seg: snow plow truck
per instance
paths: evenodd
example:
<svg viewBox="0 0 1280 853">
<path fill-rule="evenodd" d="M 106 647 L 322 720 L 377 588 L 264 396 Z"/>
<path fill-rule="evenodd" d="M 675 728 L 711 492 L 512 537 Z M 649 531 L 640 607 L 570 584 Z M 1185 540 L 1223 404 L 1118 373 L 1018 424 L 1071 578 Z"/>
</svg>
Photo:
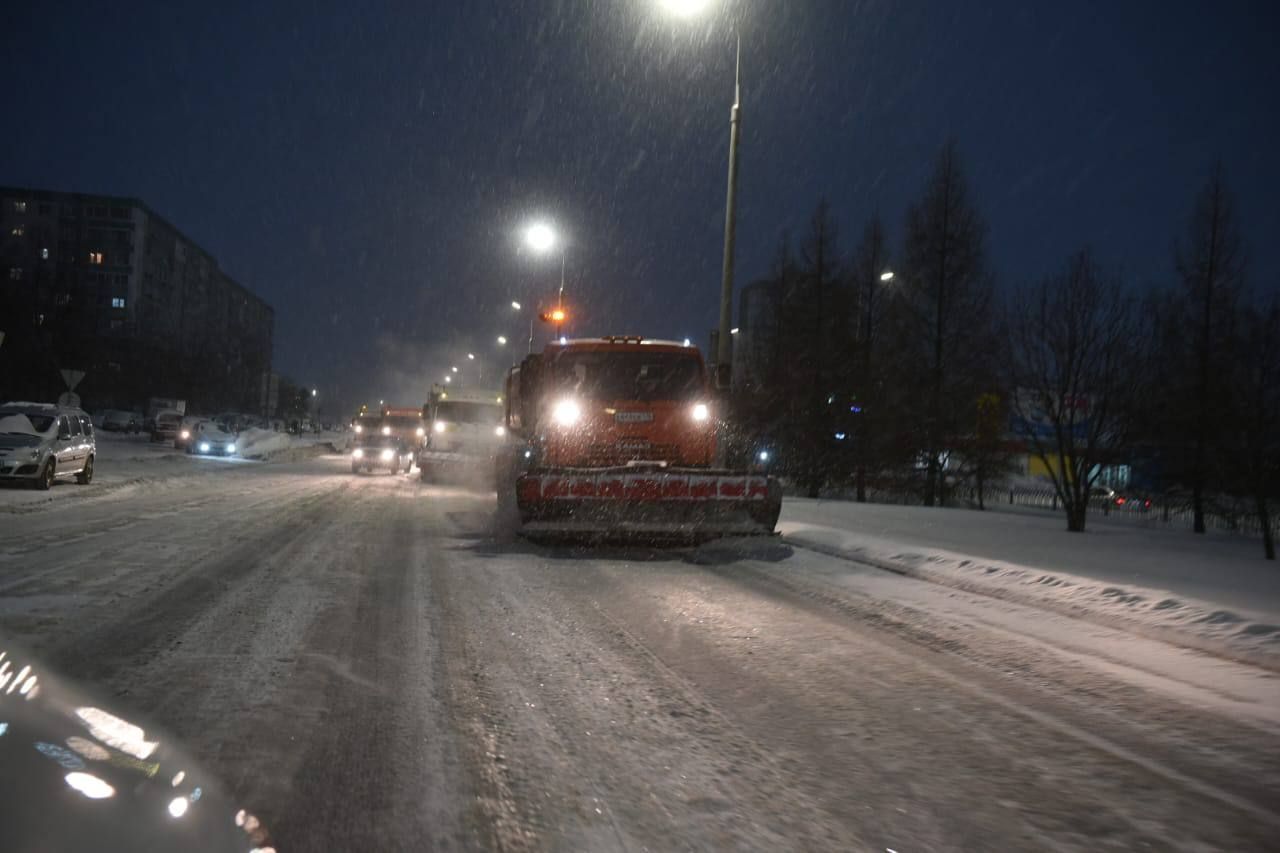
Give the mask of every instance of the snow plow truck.
<svg viewBox="0 0 1280 853">
<path fill-rule="evenodd" d="M 631 538 L 703 540 L 729 535 L 772 534 L 781 509 L 781 488 L 774 478 L 761 473 L 715 468 L 717 420 L 706 368 L 697 347 L 627 335 L 573 340 L 558 339 L 509 370 L 504 395 L 508 440 L 497 467 L 499 498 L 517 509 L 521 534 L 529 538 Z"/>
</svg>

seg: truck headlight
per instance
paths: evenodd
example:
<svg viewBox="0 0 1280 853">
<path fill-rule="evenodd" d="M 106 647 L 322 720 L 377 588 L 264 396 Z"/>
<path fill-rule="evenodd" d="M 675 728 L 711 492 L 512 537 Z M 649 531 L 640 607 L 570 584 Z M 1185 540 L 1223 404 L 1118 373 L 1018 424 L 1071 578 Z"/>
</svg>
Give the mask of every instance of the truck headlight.
<svg viewBox="0 0 1280 853">
<path fill-rule="evenodd" d="M 363 427 L 364 426 L 356 424 L 354 428 L 354 433 L 359 434 L 363 432 Z"/>
<path fill-rule="evenodd" d="M 388 448 L 381 451 L 380 457 L 382 461 L 391 461 L 394 456 L 394 450 Z"/>
<path fill-rule="evenodd" d="M 363 458 L 364 454 L 363 449 L 359 448 L 355 448 L 352 454 L 354 459 L 359 459 Z"/>
<path fill-rule="evenodd" d="M 388 426 L 382 426 L 382 435 L 391 435 L 391 428 Z"/>
<path fill-rule="evenodd" d="M 504 426 L 500 425 L 495 427 L 494 434 L 499 437 L 505 436 L 506 430 Z"/>
<path fill-rule="evenodd" d="M 416 430 L 416 434 L 419 438 L 425 436 L 426 432 L 425 427 L 418 427 Z"/>
<path fill-rule="evenodd" d="M 444 433 L 447 427 L 445 422 L 437 420 L 433 423 L 433 428 L 436 433 Z"/>
<path fill-rule="evenodd" d="M 190 439 L 190 430 L 182 430 L 180 434 L 181 439 L 186 440 Z"/>
<path fill-rule="evenodd" d="M 558 425 L 566 427 L 572 426 L 577 423 L 581 416 L 581 409 L 577 402 L 571 399 L 563 399 L 556 403 L 552 413 L 553 419 Z"/>
<path fill-rule="evenodd" d="M 704 403 L 696 403 L 692 410 L 692 417 L 694 421 L 703 422 L 709 418 L 709 407 Z"/>
</svg>

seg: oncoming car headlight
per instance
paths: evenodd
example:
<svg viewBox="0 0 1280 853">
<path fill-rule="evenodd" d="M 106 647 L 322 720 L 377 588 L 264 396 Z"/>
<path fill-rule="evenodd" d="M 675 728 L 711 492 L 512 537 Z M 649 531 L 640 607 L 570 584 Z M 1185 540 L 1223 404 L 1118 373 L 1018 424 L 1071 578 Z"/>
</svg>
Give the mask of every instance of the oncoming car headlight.
<svg viewBox="0 0 1280 853">
<path fill-rule="evenodd" d="M 419 438 L 425 436 L 426 432 L 425 428 L 420 426 L 416 430 L 416 434 Z"/>
<path fill-rule="evenodd" d="M 433 428 L 436 433 L 444 433 L 447 427 L 445 422 L 437 420 L 433 423 Z"/>
<path fill-rule="evenodd" d="M 391 435 L 391 428 L 388 426 L 383 426 L 381 431 L 383 435 Z"/>
<path fill-rule="evenodd" d="M 182 430 L 180 434 L 181 439 L 185 440 L 189 439 L 191 435 L 189 430 Z"/>
<path fill-rule="evenodd" d="M 704 403 L 698 403 L 693 406 L 692 413 L 692 419 L 700 423 L 709 419 L 709 407 Z"/>
<path fill-rule="evenodd" d="M 226 452 L 231 453 L 235 451 L 235 442 L 228 442 L 226 445 Z"/>
<path fill-rule="evenodd" d="M 358 434 L 362 433 L 363 431 L 363 426 L 358 424 L 354 426 L 354 432 Z"/>
<path fill-rule="evenodd" d="M 364 454 L 363 449 L 359 448 L 355 448 L 352 454 L 354 458 L 358 459 L 363 458 Z"/>
<path fill-rule="evenodd" d="M 384 461 L 391 461 L 395 455 L 393 450 L 389 448 L 381 450 L 380 458 Z"/>
<path fill-rule="evenodd" d="M 207 442 L 201 442 L 198 449 L 202 452 L 209 452 L 212 446 Z"/>
<path fill-rule="evenodd" d="M 506 430 L 504 426 L 499 425 L 494 428 L 494 435 L 500 437 L 505 436 Z"/>
<path fill-rule="evenodd" d="M 577 402 L 571 399 L 563 399 L 556 403 L 552 413 L 553 419 L 558 425 L 566 427 L 571 426 L 577 423 L 581 416 L 581 409 Z"/>
</svg>

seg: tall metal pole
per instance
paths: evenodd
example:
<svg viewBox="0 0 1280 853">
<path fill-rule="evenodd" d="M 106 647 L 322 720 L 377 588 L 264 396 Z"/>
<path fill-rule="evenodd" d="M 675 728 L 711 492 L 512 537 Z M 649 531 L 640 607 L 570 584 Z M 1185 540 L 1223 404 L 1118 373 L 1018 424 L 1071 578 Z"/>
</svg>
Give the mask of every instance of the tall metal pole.
<svg viewBox="0 0 1280 853">
<path fill-rule="evenodd" d="M 726 201 L 724 246 L 722 270 L 716 374 L 717 385 L 723 390 L 727 390 L 731 382 L 732 358 L 732 342 L 731 338 L 734 260 L 736 229 L 736 194 L 738 170 L 737 156 L 740 136 L 741 110 L 740 105 L 741 97 L 740 74 L 741 44 L 740 32 L 735 31 L 736 42 L 734 102 L 731 109 L 728 178 Z"/>
</svg>

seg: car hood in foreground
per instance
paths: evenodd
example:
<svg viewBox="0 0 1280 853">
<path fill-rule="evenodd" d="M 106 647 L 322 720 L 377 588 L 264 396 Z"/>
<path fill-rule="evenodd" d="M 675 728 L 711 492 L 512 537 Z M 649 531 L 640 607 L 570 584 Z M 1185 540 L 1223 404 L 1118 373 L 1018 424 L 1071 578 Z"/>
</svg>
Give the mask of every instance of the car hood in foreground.
<svg viewBox="0 0 1280 853">
<path fill-rule="evenodd" d="M 108 702 L 63 682 L 21 650 L 0 638 L 0 802 L 4 802 L 3 848 L 9 851 L 78 850 L 147 850 L 244 851 L 267 844 L 266 831 L 254 817 L 228 798 L 219 785 L 172 739 Z"/>
</svg>

